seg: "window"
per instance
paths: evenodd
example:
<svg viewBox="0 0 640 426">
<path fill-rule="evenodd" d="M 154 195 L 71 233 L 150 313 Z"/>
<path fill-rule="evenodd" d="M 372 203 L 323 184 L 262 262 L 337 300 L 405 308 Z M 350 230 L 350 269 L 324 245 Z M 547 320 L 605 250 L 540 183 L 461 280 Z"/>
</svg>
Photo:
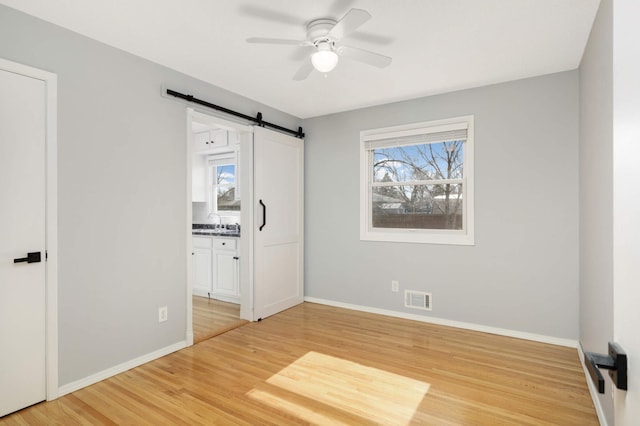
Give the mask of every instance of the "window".
<svg viewBox="0 0 640 426">
<path fill-rule="evenodd" d="M 379 129 L 361 131 L 361 240 L 474 245 L 473 226 L 473 116 Z"/>
<path fill-rule="evenodd" d="M 210 183 L 209 207 L 209 211 L 228 214 L 234 212 L 239 213 L 241 209 L 240 198 L 239 198 L 237 182 L 237 171 L 235 157 L 231 155 L 216 155 L 208 157 L 208 179 Z"/>
</svg>

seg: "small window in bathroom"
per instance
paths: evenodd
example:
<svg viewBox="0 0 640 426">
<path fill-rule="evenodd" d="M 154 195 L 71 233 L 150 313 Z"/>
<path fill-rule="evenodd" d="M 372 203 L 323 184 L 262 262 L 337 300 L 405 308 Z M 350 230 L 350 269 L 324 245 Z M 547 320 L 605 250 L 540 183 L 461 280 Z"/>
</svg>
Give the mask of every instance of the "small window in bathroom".
<svg viewBox="0 0 640 426">
<path fill-rule="evenodd" d="M 237 168 L 235 162 L 235 157 L 211 156 L 208 161 L 208 176 L 210 184 L 210 193 L 209 200 L 211 212 L 240 212 L 241 206 L 239 197 L 237 193 Z"/>
</svg>

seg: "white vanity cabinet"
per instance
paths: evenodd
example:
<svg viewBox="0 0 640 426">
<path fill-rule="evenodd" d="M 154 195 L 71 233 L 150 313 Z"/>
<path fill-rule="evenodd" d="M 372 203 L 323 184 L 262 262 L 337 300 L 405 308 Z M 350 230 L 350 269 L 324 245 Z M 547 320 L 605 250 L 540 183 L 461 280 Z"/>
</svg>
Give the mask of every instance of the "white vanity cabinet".
<svg viewBox="0 0 640 426">
<path fill-rule="evenodd" d="M 194 295 L 200 296 L 209 297 L 212 287 L 213 269 L 213 246 L 211 237 L 192 236 L 193 243 L 192 258 L 192 291 Z"/>
<path fill-rule="evenodd" d="M 199 236 L 193 236 L 192 267 L 193 274 L 192 283 L 192 291 L 194 295 L 208 297 L 232 303 L 240 303 L 239 274 L 239 263 L 237 242 L 239 238 Z"/>
<path fill-rule="evenodd" d="M 239 261 L 237 249 L 237 238 L 213 238 L 213 239 L 214 252 L 213 265 L 213 286 L 212 297 L 221 300 L 234 303 L 239 303 L 240 292 L 239 291 Z"/>
</svg>

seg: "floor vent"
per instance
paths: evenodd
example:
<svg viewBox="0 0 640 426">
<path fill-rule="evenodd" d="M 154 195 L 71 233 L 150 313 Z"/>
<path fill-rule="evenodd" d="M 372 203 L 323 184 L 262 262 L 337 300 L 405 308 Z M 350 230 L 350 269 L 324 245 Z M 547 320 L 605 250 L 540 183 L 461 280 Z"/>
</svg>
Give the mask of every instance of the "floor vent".
<svg viewBox="0 0 640 426">
<path fill-rule="evenodd" d="M 405 290 L 405 307 L 424 310 L 431 311 L 431 293 L 409 290 Z"/>
</svg>

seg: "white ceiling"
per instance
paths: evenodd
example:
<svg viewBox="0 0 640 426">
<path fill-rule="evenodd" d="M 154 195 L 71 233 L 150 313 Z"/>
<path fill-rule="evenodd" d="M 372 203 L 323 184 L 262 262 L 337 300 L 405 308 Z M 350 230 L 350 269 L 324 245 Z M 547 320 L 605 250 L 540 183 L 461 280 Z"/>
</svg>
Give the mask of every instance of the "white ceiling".
<svg viewBox="0 0 640 426">
<path fill-rule="evenodd" d="M 368 106 L 573 69 L 578 67 L 599 4 L 599 0 L 306 0 L 71 0 L 0 0 L 1 3 L 48 21 L 302 118 L 306 118 Z M 270 46 L 245 43 L 247 37 L 268 37 L 305 39 L 307 22 L 322 17 L 339 19 L 352 7 L 366 9 L 372 16 L 359 30 L 344 38 L 342 43 L 393 57 L 392 65 L 382 70 L 342 58 L 335 70 L 325 76 L 315 72 L 305 81 L 293 81 L 292 77 L 302 62 L 300 48 L 293 46 Z"/>
</svg>

